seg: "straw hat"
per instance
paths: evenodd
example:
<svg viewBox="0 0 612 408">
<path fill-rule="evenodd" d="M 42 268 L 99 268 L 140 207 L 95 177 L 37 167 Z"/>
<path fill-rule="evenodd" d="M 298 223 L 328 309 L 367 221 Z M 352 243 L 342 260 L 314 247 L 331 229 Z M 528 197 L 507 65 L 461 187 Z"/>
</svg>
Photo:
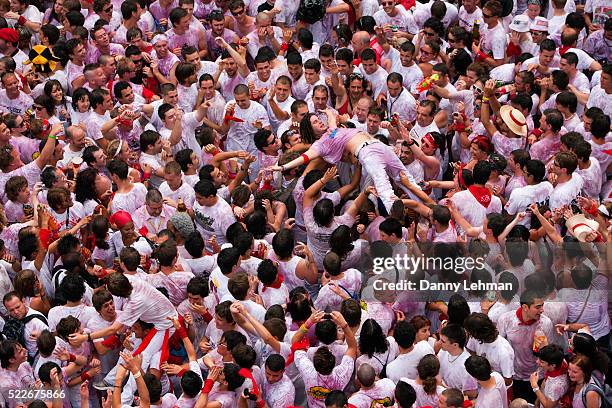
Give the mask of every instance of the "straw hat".
<svg viewBox="0 0 612 408">
<path fill-rule="evenodd" d="M 572 217 L 566 220 L 566 226 L 568 230 L 578 241 L 582 242 L 586 242 L 586 236 L 592 232 L 598 233 L 599 228 L 599 224 L 597 221 L 586 218 L 584 215 L 580 214 Z"/>
<path fill-rule="evenodd" d="M 500 115 L 505 124 L 509 127 L 512 132 L 518 135 L 525 137 L 527 136 L 527 127 L 524 115 L 518 110 L 508 105 L 503 105 L 500 110 Z"/>
</svg>

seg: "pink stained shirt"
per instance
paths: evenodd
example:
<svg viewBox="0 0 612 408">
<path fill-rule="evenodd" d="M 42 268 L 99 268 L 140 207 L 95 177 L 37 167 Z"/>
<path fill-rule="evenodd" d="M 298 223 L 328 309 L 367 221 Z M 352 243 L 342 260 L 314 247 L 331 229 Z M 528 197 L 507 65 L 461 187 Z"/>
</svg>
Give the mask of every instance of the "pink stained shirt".
<svg viewBox="0 0 612 408">
<path fill-rule="evenodd" d="M 329 163 L 334 164 L 341 161 L 345 148 L 350 139 L 362 131 L 355 129 L 342 129 L 338 128 L 331 131 L 326 132 L 323 136 L 312 144 L 311 148 L 318 153 L 320 157 Z"/>
</svg>

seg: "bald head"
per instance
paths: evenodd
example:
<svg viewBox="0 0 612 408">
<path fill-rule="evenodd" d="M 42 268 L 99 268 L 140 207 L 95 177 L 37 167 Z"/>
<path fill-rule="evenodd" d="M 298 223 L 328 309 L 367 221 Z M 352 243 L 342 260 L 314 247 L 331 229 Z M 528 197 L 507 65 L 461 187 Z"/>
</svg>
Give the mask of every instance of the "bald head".
<svg viewBox="0 0 612 408">
<path fill-rule="evenodd" d="M 256 23 L 258 27 L 267 26 L 268 26 L 272 23 L 271 18 L 269 14 L 265 12 L 259 12 L 256 16 Z"/>
<path fill-rule="evenodd" d="M 359 107 L 364 109 L 368 109 L 368 111 L 372 104 L 372 100 L 370 97 L 364 96 L 359 99 L 358 104 Z"/>
<path fill-rule="evenodd" d="M 352 40 L 352 44 L 354 49 L 357 53 L 360 53 L 363 49 L 368 47 L 369 45 L 370 40 L 370 36 L 368 32 L 364 31 L 358 31 L 353 34 Z"/>
<path fill-rule="evenodd" d="M 363 387 L 370 387 L 374 384 L 376 376 L 375 371 L 372 366 L 367 363 L 362 363 L 357 371 L 357 378 Z"/>
</svg>

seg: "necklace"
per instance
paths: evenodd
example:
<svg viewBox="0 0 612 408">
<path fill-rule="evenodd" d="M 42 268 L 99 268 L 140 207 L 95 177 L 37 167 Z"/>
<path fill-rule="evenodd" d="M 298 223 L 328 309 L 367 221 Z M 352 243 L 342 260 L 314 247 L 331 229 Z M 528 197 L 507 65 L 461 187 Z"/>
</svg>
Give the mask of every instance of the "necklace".
<svg viewBox="0 0 612 408">
<path fill-rule="evenodd" d="M 462 354 L 461 352 L 458 356 L 451 360 L 451 355 L 449 351 L 447 358 L 447 359 L 449 362 L 451 364 L 458 360 L 459 356 L 460 358 Z"/>
</svg>

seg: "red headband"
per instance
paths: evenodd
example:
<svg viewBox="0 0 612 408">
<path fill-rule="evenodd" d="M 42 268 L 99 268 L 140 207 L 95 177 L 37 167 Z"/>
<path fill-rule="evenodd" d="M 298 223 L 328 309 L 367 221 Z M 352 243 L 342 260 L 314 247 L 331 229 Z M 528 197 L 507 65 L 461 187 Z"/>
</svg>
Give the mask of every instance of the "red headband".
<svg viewBox="0 0 612 408">
<path fill-rule="evenodd" d="M 429 133 L 427 133 L 423 138 L 423 139 L 428 141 L 432 146 L 434 149 L 438 148 L 438 146 L 433 136 Z"/>
<path fill-rule="evenodd" d="M 123 228 L 124 226 L 130 222 L 133 222 L 131 215 L 128 212 L 124 211 L 119 211 L 115 213 L 109 218 L 110 222 L 115 225 L 119 228 Z"/>
</svg>

